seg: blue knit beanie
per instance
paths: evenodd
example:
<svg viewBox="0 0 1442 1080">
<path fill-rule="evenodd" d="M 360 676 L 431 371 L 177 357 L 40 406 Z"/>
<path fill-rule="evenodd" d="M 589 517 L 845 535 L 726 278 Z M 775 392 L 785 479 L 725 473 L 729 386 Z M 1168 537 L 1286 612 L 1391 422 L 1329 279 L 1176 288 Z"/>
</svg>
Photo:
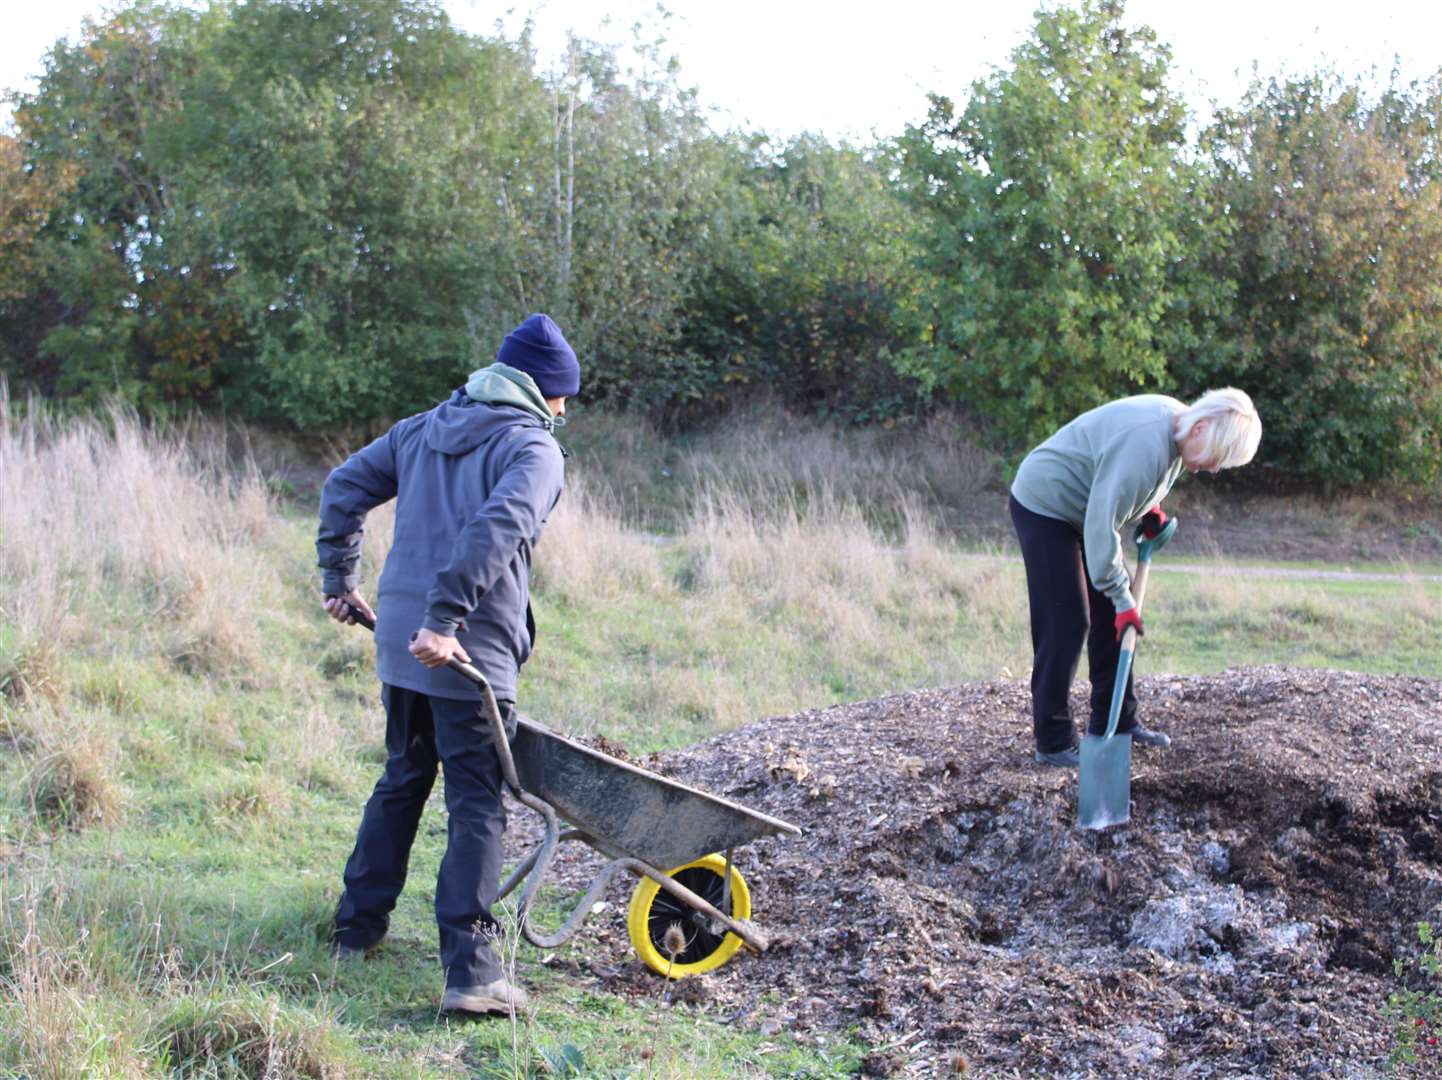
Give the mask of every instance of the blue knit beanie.
<svg viewBox="0 0 1442 1080">
<path fill-rule="evenodd" d="M 531 375 L 545 399 L 576 395 L 580 387 L 580 367 L 575 354 L 555 322 L 546 313 L 532 314 L 505 337 L 497 353 L 496 360 Z"/>
</svg>

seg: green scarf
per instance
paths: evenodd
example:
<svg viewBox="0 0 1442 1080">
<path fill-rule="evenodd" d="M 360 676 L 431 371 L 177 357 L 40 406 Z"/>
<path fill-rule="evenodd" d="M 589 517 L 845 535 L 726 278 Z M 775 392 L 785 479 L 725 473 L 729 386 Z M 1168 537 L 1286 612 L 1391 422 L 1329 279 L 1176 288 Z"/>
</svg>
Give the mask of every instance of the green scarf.
<svg viewBox="0 0 1442 1080">
<path fill-rule="evenodd" d="M 478 403 L 515 406 L 535 415 L 545 423 L 547 430 L 552 430 L 562 418 L 553 416 L 533 378 L 528 373 L 499 362 L 471 373 L 465 387 L 467 396 Z"/>
</svg>

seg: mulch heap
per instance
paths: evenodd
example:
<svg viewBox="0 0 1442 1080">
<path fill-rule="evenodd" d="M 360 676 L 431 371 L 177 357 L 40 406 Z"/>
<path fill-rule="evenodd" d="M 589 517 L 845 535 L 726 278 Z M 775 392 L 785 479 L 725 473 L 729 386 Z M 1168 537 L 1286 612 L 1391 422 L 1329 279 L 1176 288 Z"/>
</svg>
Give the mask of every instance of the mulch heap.
<svg viewBox="0 0 1442 1080">
<path fill-rule="evenodd" d="M 642 764 L 803 827 L 804 836 L 759 840 L 734 854 L 752 890 L 754 919 L 773 937 L 772 949 L 676 985 L 668 999 L 765 1033 L 787 1031 L 805 1043 L 827 1042 L 842 1030 L 872 1047 L 862 1072 L 877 1076 L 996 1075 L 1183 1077 L 1289 1076 L 1353 1078 L 1378 1075 L 1395 1044 L 1383 1007 L 1399 984 L 1392 961 L 1418 956 L 1417 922 L 1442 923 L 1442 680 L 1249 667 L 1210 677 L 1159 676 L 1138 681 L 1146 722 L 1174 735 L 1171 751 L 1133 751 L 1133 821 L 1100 834 L 1075 828 L 1076 773 L 1032 763 L 1028 687 L 1015 679 L 929 690 L 763 721 Z M 629 881 L 611 893 L 620 913 L 593 920 L 570 948 L 547 959 L 570 977 L 627 996 L 662 999 L 668 987 L 631 953 L 623 924 Z M 571 847 L 558 862 L 556 883 L 580 888 L 596 862 Z M 1423 1062 L 1400 1074 L 1442 1076 L 1442 1051 L 1422 1045 Z"/>
</svg>

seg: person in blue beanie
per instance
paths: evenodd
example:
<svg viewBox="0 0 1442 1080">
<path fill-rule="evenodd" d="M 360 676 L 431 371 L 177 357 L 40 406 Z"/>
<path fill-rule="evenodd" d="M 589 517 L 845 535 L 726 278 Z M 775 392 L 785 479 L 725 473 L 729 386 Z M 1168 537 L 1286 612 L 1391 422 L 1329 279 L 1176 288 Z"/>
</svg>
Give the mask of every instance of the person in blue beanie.
<svg viewBox="0 0 1442 1080">
<path fill-rule="evenodd" d="M 325 611 L 336 620 L 353 624 L 358 613 L 375 622 L 376 666 L 386 718 L 386 767 L 365 806 L 335 917 L 333 943 L 340 957 L 361 957 L 380 944 L 403 886 L 418 822 L 441 765 L 448 816 L 446 849 L 436 881 L 435 909 L 446 982 L 442 1010 L 469 1013 L 513 1013 L 527 1006 L 527 992 L 509 982 L 490 944 L 499 929 L 490 909 L 498 893 L 505 819 L 500 768 L 476 686 L 445 666 L 452 657 L 474 664 L 490 682 L 508 731 L 513 731 L 517 678 L 536 638 L 529 602 L 532 553 L 563 491 L 565 458 L 553 432 L 564 420 L 566 400 L 580 390 L 580 368 L 574 352 L 551 317 L 535 313 L 504 337 L 494 363 L 477 371 L 447 401 L 401 422 L 333 470 L 323 486 L 317 547 Z M 366 515 L 393 497 L 396 501 L 394 536 L 378 585 L 376 610 L 360 592 L 358 570 Z"/>
</svg>

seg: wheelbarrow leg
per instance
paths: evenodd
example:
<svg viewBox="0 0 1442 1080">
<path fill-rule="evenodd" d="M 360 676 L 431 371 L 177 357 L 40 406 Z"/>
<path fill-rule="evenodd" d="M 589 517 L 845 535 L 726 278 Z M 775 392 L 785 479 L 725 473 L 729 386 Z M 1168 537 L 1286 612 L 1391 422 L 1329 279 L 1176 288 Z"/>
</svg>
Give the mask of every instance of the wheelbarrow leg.
<svg viewBox="0 0 1442 1080">
<path fill-rule="evenodd" d="M 531 903 L 554 856 L 560 836 L 559 819 L 550 804 L 530 794 L 522 788 L 516 772 L 509 741 L 494 695 L 488 683 L 481 681 L 483 709 L 488 716 L 503 778 L 517 800 L 541 815 L 545 829 L 543 839 L 525 862 L 525 883 L 517 904 L 521 932 L 527 941 L 539 948 L 550 948 L 559 943 L 531 928 L 528 914 Z M 514 888 L 521 875 L 516 871 L 507 882 L 504 896 Z"/>
<path fill-rule="evenodd" d="M 497 900 L 504 899 L 526 878 L 539 859 L 543 845 L 539 844 L 529 852 L 525 858 L 512 872 L 499 890 Z M 559 835 L 558 844 L 573 840 L 580 840 L 590 842 L 590 837 L 579 829 L 568 829 Z"/>
<path fill-rule="evenodd" d="M 588 916 L 614 876 L 622 869 L 630 869 L 625 864 L 626 860 L 613 860 L 605 865 L 598 874 L 562 926 L 552 934 L 544 934 L 537 930 L 527 921 L 524 932 L 527 940 L 536 947 L 548 949 L 557 947 L 572 936 Z"/>
</svg>

